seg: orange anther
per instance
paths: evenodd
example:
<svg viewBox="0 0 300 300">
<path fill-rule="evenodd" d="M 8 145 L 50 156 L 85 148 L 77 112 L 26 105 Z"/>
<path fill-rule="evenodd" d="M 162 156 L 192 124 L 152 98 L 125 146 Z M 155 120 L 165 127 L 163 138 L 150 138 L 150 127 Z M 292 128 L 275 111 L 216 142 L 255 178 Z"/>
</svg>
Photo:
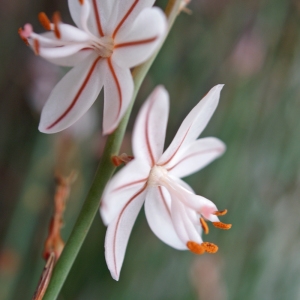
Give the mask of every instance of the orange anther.
<svg viewBox="0 0 300 300">
<path fill-rule="evenodd" d="M 79 0 L 79 2 L 82 6 L 84 4 L 84 0 Z"/>
<path fill-rule="evenodd" d="M 221 211 L 215 211 L 213 214 L 217 216 L 223 216 L 227 214 L 227 209 L 225 209 Z"/>
<path fill-rule="evenodd" d="M 212 243 L 208 242 L 203 242 L 201 245 L 207 253 L 216 253 L 218 250 L 218 246 Z"/>
<path fill-rule="evenodd" d="M 209 232 L 209 228 L 205 220 L 201 217 L 200 220 L 201 225 L 203 230 L 205 234 L 208 234 Z"/>
<path fill-rule="evenodd" d="M 196 254 L 200 254 L 199 255 L 204 253 L 205 252 L 205 248 L 202 245 L 204 244 L 199 244 L 195 242 L 191 241 L 188 241 L 187 244 L 188 249 L 192 252 Z"/>
<path fill-rule="evenodd" d="M 27 38 L 23 36 L 23 30 L 24 29 L 20 28 L 18 29 L 18 33 L 23 42 L 28 46 L 29 46 L 29 43 Z"/>
<path fill-rule="evenodd" d="M 61 38 L 61 34 L 59 28 L 59 24 L 61 21 L 60 13 L 59 12 L 55 12 L 53 15 L 52 19 L 54 24 L 54 33 L 56 37 L 56 38 L 60 39 Z"/>
<path fill-rule="evenodd" d="M 34 53 L 37 55 L 39 55 L 40 45 L 39 46 L 39 41 L 36 39 L 34 39 L 33 44 Z"/>
<path fill-rule="evenodd" d="M 229 230 L 232 226 L 232 224 L 228 224 L 220 222 L 213 222 L 213 225 L 217 228 L 225 230 Z"/>
<path fill-rule="evenodd" d="M 51 30 L 51 23 L 47 16 L 44 12 L 41 12 L 38 14 L 38 18 L 40 23 L 44 28 L 46 30 Z"/>
</svg>

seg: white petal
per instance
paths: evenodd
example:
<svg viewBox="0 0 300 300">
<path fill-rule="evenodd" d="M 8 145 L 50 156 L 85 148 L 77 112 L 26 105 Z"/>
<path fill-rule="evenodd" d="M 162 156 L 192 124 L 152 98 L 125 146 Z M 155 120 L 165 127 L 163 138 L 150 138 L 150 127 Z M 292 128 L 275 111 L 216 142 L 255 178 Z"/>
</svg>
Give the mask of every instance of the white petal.
<svg viewBox="0 0 300 300">
<path fill-rule="evenodd" d="M 88 45 L 84 44 L 71 44 L 73 45 L 68 45 L 60 47 L 52 47 L 47 48 L 41 47 L 39 50 L 39 55 L 44 58 L 50 61 L 52 59 L 59 59 L 67 57 L 75 54 L 84 49 Z"/>
<path fill-rule="evenodd" d="M 78 28 L 82 28 L 81 25 L 81 10 L 82 8 L 80 3 L 79 0 L 68 0 L 68 4 L 70 13 L 73 20 L 75 24 L 76 24 Z"/>
<path fill-rule="evenodd" d="M 195 106 L 184 120 L 170 145 L 164 153 L 159 161 L 159 165 L 165 165 L 169 163 L 175 156 L 179 151 L 192 142 L 199 136 L 206 126 L 214 112 L 218 104 L 219 99 L 221 90 L 224 85 L 217 85 L 209 91 L 209 93 Z"/>
<path fill-rule="evenodd" d="M 38 40 L 40 48 L 41 47 L 58 47 L 63 46 L 65 45 L 64 41 L 57 39 L 54 33 L 55 32 L 50 31 L 39 34 L 34 33 L 32 33 L 29 40 L 30 45 L 33 49 L 34 45 L 34 40 Z"/>
<path fill-rule="evenodd" d="M 170 196 L 167 190 L 163 187 L 152 187 L 148 189 L 145 205 L 145 211 L 148 222 L 151 229 L 156 235 L 160 239 L 167 244 L 172 247 L 181 250 L 186 249 L 186 245 L 180 240 L 174 228 L 171 217 L 171 207 L 170 203 L 171 201 Z"/>
<path fill-rule="evenodd" d="M 68 41 L 68 42 L 79 43 L 88 42 L 90 39 L 89 35 L 85 32 L 84 31 L 73 26 L 72 25 L 60 23 L 58 26 L 59 26 L 59 30 L 61 34 L 61 38 L 60 39 L 65 42 Z"/>
<path fill-rule="evenodd" d="M 172 197 L 171 210 L 171 212 L 173 224 L 178 235 L 182 241 L 186 246 L 187 241 L 192 241 L 196 242 L 200 244 L 202 243 L 202 240 L 200 235 L 199 226 L 194 225 L 194 220 L 189 218 L 189 216 L 186 211 L 186 207 L 179 201 L 175 200 L 176 199 Z"/>
<path fill-rule="evenodd" d="M 216 206 L 213 202 L 209 200 L 204 197 L 197 195 L 185 188 L 183 184 L 179 184 L 178 181 L 175 176 L 169 175 L 167 181 L 168 179 L 168 185 L 167 187 L 172 199 L 174 198 L 178 199 L 181 203 L 193 210 L 199 213 L 204 214 L 205 218 L 209 219 L 208 216 L 209 215 L 214 212 L 218 210 Z"/>
<path fill-rule="evenodd" d="M 118 38 L 118 36 L 124 34 L 124 32 L 128 32 L 134 21 L 143 9 L 153 6 L 155 0 L 124 0 L 116 2 L 115 6 L 111 15 L 111 20 L 114 20 L 114 31 L 108 34 L 112 34 L 113 38 Z"/>
<path fill-rule="evenodd" d="M 116 22 L 118 6 L 118 3 L 124 1 L 114 0 L 105 1 L 99 0 L 91 0 L 92 5 L 93 9 L 94 19 L 98 29 L 97 30 L 99 34 L 99 24 L 102 24 L 100 25 L 105 36 L 111 36 L 113 32 Z M 98 14 L 98 17 L 95 16 Z"/>
<path fill-rule="evenodd" d="M 223 154 L 226 148 L 225 144 L 217 138 L 209 137 L 207 138 L 199 139 L 192 143 L 187 147 L 178 152 L 171 161 L 165 167 L 172 175 L 180 177 L 184 177 L 196 172 L 204 167 L 217 158 Z"/>
<path fill-rule="evenodd" d="M 122 68 L 117 65 L 111 58 L 105 60 L 106 66 L 106 70 L 104 88 L 104 105 L 103 128 L 103 134 L 109 134 L 115 130 L 124 114 L 131 100 L 133 93 L 134 86 L 132 76 L 128 68 Z"/>
<path fill-rule="evenodd" d="M 147 8 L 140 13 L 134 23 L 130 31 L 118 36 L 115 40 L 115 49 L 113 53 L 113 56 L 120 66 L 131 68 L 145 61 L 154 53 L 161 41 L 166 31 L 167 25 L 166 19 L 164 14 L 159 8 Z"/>
<path fill-rule="evenodd" d="M 96 55 L 92 54 L 66 74 L 62 80 L 56 85 L 43 109 L 39 126 L 39 131 L 46 133 L 54 133 L 62 130 L 68 127 L 78 120 L 90 107 L 96 99 L 103 85 L 103 80 L 105 76 L 103 72 L 103 60 L 99 59 Z"/>
<path fill-rule="evenodd" d="M 69 7 L 70 13 L 74 22 L 77 26 L 79 28 L 92 33 L 93 35 L 100 36 L 97 26 L 97 21 L 96 17 L 97 15 L 94 8 L 96 7 L 97 10 L 97 5 L 94 7 L 93 3 L 98 1 L 88 0 L 84 0 L 82 5 L 79 0 L 68 0 Z"/>
<path fill-rule="evenodd" d="M 172 175 L 172 180 L 179 184 L 180 185 L 185 189 L 194 194 L 195 194 L 195 193 L 191 186 L 184 181 L 177 177 L 173 176 Z"/>
<path fill-rule="evenodd" d="M 83 60 L 89 56 L 94 50 L 85 47 L 89 45 L 82 43 L 78 46 L 70 45 L 73 47 L 68 51 L 72 50 L 71 52 L 67 53 L 67 57 L 60 52 L 62 48 L 66 46 L 67 42 L 57 39 L 54 33 L 52 31 L 37 35 L 36 33 L 29 41 L 30 45 L 34 50 L 34 39 L 38 39 L 39 43 L 40 50 L 47 49 L 47 52 L 52 51 L 51 49 L 57 49 L 53 52 L 57 55 L 49 55 L 46 57 L 42 57 L 50 62 L 62 66 L 74 66 L 78 64 Z M 58 49 L 58 54 L 57 52 Z"/>
<path fill-rule="evenodd" d="M 109 224 L 120 212 L 123 207 L 128 200 L 139 190 L 144 186 L 147 180 L 150 171 L 150 167 L 142 161 L 137 159 L 134 159 L 120 170 L 110 181 L 106 187 L 103 196 L 100 209 L 101 216 L 105 225 Z"/>
<path fill-rule="evenodd" d="M 82 50 L 71 55 L 64 57 L 51 58 L 47 58 L 48 61 L 57 65 L 70 67 L 74 66 L 78 64 L 92 54 L 95 51 L 92 49 L 82 49 Z"/>
<path fill-rule="evenodd" d="M 142 189 L 130 200 L 126 203 L 120 213 L 110 224 L 107 229 L 105 241 L 105 256 L 108 268 L 110 271 L 112 276 L 115 280 L 119 280 L 120 271 L 122 266 L 127 245 L 130 234 L 135 221 L 138 214 L 143 204 L 145 197 L 145 189 Z"/>
<path fill-rule="evenodd" d="M 132 142 L 133 144 L 133 150 L 134 156 L 146 161 L 149 165 L 153 166 L 162 154 L 164 145 L 169 109 L 169 96 L 164 87 L 158 86 L 150 95 L 142 107 L 139 113 L 134 126 Z"/>
</svg>

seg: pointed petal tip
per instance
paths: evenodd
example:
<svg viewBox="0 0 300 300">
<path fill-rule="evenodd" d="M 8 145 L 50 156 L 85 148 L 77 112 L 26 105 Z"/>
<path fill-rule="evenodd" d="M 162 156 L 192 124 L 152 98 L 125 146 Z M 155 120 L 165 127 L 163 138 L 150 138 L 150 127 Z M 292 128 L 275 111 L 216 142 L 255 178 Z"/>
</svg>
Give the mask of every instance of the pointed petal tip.
<svg viewBox="0 0 300 300">
<path fill-rule="evenodd" d="M 168 102 L 169 100 L 169 94 L 167 90 L 164 86 L 165 85 L 160 85 L 156 86 L 156 87 L 151 94 L 152 95 L 156 98 L 152 100 L 155 100 L 159 98 L 160 99 L 167 99 Z"/>
<path fill-rule="evenodd" d="M 219 149 L 220 147 L 220 155 L 222 155 L 227 149 L 227 148 L 226 144 L 222 141 L 218 139 L 217 139 L 220 144 Z"/>
<path fill-rule="evenodd" d="M 221 91 L 223 88 L 225 84 L 219 84 L 215 86 L 211 89 L 214 90 L 218 91 L 216 92 L 221 92 Z"/>
<path fill-rule="evenodd" d="M 117 274 L 112 271 L 110 272 L 112 277 L 115 281 L 119 281 L 119 274 Z"/>
<path fill-rule="evenodd" d="M 54 125 L 54 127 L 49 129 L 49 125 L 45 125 L 41 118 L 38 128 L 38 129 L 41 133 L 48 134 L 52 134 L 57 133 L 65 129 L 67 128 L 61 128 L 57 129 Z"/>
<path fill-rule="evenodd" d="M 38 127 L 38 130 L 42 133 L 47 134 L 49 134 L 56 133 L 51 131 L 52 130 L 47 130 L 47 127 L 42 124 L 41 121 Z"/>
<path fill-rule="evenodd" d="M 165 86 L 161 84 L 157 86 L 156 86 L 155 90 L 162 92 L 168 93 L 168 92 L 165 87 Z"/>
</svg>

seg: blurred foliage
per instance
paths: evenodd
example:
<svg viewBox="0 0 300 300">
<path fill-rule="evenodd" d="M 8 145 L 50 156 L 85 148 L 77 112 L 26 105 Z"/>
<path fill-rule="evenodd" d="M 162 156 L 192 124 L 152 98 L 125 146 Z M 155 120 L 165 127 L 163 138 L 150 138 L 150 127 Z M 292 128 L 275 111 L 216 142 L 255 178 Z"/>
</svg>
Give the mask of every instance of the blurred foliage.
<svg viewBox="0 0 300 300">
<path fill-rule="evenodd" d="M 168 247 L 155 237 L 148 227 L 143 213 L 139 216 L 130 239 L 119 283 L 112 280 L 105 264 L 103 246 L 106 228 L 97 217 L 61 294 L 60 299 L 198 299 L 205 300 L 300 299 L 300 243 L 299 200 L 300 192 L 299 143 L 300 131 L 300 5 L 298 0 L 193 0 L 189 6 L 193 14 L 181 14 L 141 89 L 131 119 L 123 150 L 130 154 L 130 133 L 138 110 L 144 100 L 157 84 L 164 84 L 170 93 L 171 105 L 167 142 L 170 142 L 184 117 L 209 89 L 217 83 L 225 83 L 218 109 L 203 135 L 220 137 L 228 146 L 224 156 L 198 173 L 186 179 L 198 193 L 214 201 L 220 209 L 226 208 L 230 211 L 223 221 L 234 224 L 229 233 L 211 228 L 211 233 L 203 238 L 219 245 L 219 254 L 197 257 L 187 251 L 181 252 Z M 39 33 L 43 29 L 37 22 L 37 13 L 42 10 L 50 15 L 56 10 L 61 10 L 64 22 L 71 22 L 66 1 L 4 0 L 0 3 L 0 63 L 0 188 L 1 192 L 0 211 L 0 245 L 7 244 L 8 228 L 15 222 L 20 230 L 11 236 L 20 243 L 12 249 L 2 249 L 0 259 L 0 274 L 18 278 L 9 299 L 29 299 L 33 293 L 44 264 L 41 256 L 51 214 L 54 189 L 52 181 L 56 170 L 66 175 L 73 169 L 77 169 L 81 175 L 73 189 L 67 207 L 63 236 L 66 240 L 77 215 L 103 147 L 104 141 L 99 132 L 99 125 L 84 138 L 78 136 L 78 131 L 56 134 L 42 140 L 37 130 L 39 114 L 36 109 L 35 98 L 44 103 L 51 88 L 60 77 L 60 71 L 47 63 L 42 63 L 22 44 L 17 35 L 17 28 L 30 21 Z M 37 162 L 40 151 L 50 140 L 55 163 L 37 171 L 36 178 L 47 177 L 47 185 L 34 181 L 42 189 L 40 199 L 32 199 L 31 205 L 41 200 L 39 208 L 29 213 L 24 210 L 22 217 L 15 220 L 15 213 L 22 205 L 22 196 L 32 183 L 28 179 Z M 96 116 L 102 114 L 99 100 Z M 5 299 L 1 288 L 0 284 L 0 299 Z M 158 1 L 158 5 L 164 6 L 167 1 Z M 47 74 L 40 83 L 41 74 Z M 39 86 L 46 87 L 38 93 Z M 26 237 L 20 236 L 25 231 Z"/>
</svg>

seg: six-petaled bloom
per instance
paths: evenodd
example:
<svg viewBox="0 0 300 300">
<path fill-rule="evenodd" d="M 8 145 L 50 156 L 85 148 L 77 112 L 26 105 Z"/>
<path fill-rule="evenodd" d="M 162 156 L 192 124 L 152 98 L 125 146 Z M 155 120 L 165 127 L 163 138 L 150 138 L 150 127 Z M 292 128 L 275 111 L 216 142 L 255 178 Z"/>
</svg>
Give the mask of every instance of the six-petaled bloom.
<svg viewBox="0 0 300 300">
<path fill-rule="evenodd" d="M 202 230 L 208 234 L 208 226 L 205 220 L 209 220 L 217 227 L 223 229 L 229 229 L 231 225 L 220 222 L 218 216 L 224 215 L 227 211 L 219 211 L 214 203 L 209 200 L 194 193 L 190 186 L 180 179 L 199 170 L 221 155 L 225 150 L 225 143 L 214 137 L 196 139 L 206 126 L 217 106 L 222 85 L 218 85 L 213 88 L 193 109 L 184 120 L 170 146 L 163 152 L 169 106 L 168 92 L 162 87 L 157 87 L 142 107 L 136 121 L 133 133 L 133 149 L 134 159 L 112 178 L 105 190 L 100 210 L 104 222 L 108 227 L 105 242 L 105 253 L 107 264 L 113 278 L 118 280 L 128 241 L 135 220 L 144 202 L 146 215 L 150 228 L 165 243 L 177 249 L 187 249 L 200 255 L 205 252 L 214 253 L 219 249 L 215 244 L 203 241 L 201 237 Z"/>
<path fill-rule="evenodd" d="M 73 66 L 72 70 L 56 85 L 43 109 L 39 126 L 39 131 L 47 133 L 55 133 L 68 127 L 78 120 L 90 107 L 94 102 L 104 85 L 104 103 L 103 134 L 109 134 L 115 129 L 127 108 L 133 94 L 133 80 L 130 72 L 131 68 L 143 62 L 152 55 L 159 45 L 166 31 L 166 20 L 162 10 L 152 6 L 156 0 L 69 0 L 69 7 L 72 17 L 78 28 L 61 22 L 59 14 L 55 12 L 51 22 L 44 13 L 39 13 L 39 20 L 48 32 L 41 34 L 34 33 L 30 24 L 26 24 L 23 29 L 19 29 L 19 34 L 25 42 L 31 46 L 36 54 L 56 64 L 64 66 Z"/>
</svg>

